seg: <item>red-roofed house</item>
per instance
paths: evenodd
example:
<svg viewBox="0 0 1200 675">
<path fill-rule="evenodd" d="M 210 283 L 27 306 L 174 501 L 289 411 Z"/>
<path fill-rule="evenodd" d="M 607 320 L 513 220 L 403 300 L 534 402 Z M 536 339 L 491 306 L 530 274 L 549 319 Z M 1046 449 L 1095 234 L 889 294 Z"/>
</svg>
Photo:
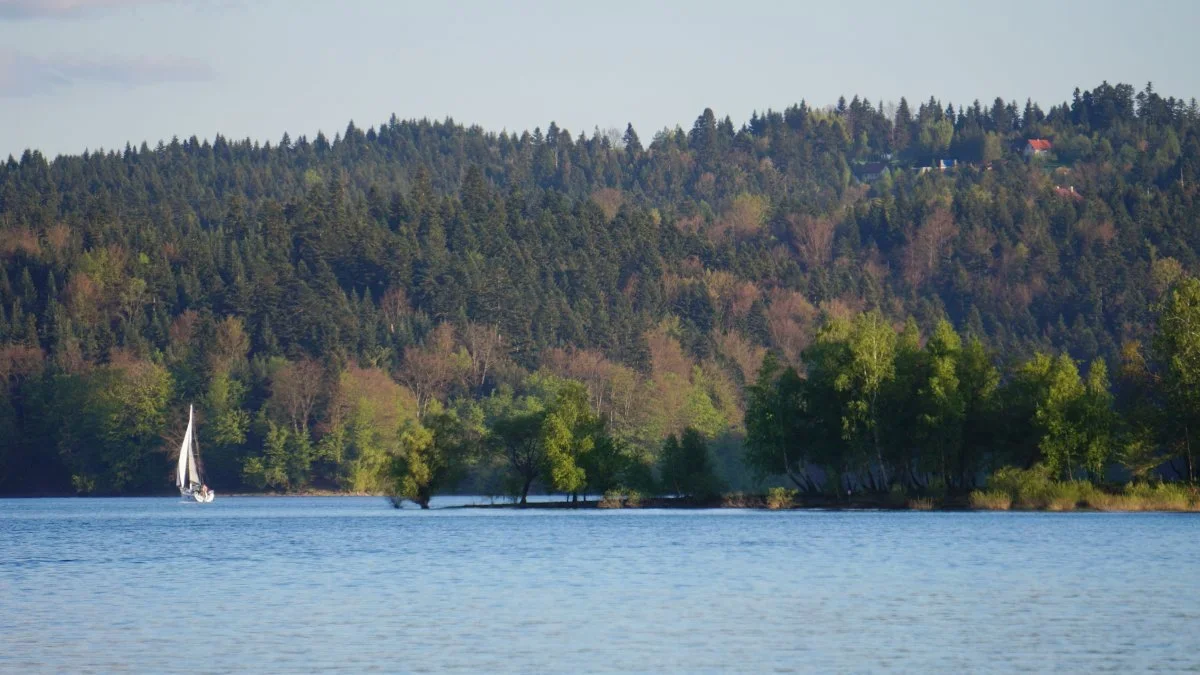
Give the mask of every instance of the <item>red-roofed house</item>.
<svg viewBox="0 0 1200 675">
<path fill-rule="evenodd" d="M 1076 191 L 1073 185 L 1067 187 L 1056 186 L 1054 189 L 1055 193 L 1059 196 L 1077 201 L 1083 201 L 1083 196 Z"/>
<path fill-rule="evenodd" d="M 1051 142 L 1045 139 L 1029 139 L 1025 146 L 1023 152 L 1026 157 L 1031 157 L 1039 155 L 1051 150 L 1052 146 Z"/>
</svg>

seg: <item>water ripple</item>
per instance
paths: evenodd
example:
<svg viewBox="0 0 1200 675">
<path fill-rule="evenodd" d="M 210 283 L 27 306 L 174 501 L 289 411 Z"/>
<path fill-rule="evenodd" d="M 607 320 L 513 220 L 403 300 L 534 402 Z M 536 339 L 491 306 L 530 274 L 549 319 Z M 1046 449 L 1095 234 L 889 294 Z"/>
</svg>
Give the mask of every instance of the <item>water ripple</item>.
<svg viewBox="0 0 1200 675">
<path fill-rule="evenodd" d="M 169 499 L 0 500 L 0 672 L 613 672 L 846 672 L 1183 671 L 1200 669 L 1200 566 L 1196 555 L 1200 518 L 1158 514 L 1044 514 L 642 511 L 395 510 L 378 498 L 225 498 L 200 508 Z"/>
</svg>

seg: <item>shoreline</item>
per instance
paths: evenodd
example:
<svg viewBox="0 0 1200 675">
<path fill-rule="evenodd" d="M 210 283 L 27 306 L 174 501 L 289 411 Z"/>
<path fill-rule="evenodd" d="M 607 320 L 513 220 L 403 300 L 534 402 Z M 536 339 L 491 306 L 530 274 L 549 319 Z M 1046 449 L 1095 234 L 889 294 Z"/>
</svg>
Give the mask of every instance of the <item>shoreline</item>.
<svg viewBox="0 0 1200 675">
<path fill-rule="evenodd" d="M 825 496 L 798 497 L 790 504 L 769 504 L 766 495 L 727 495 L 717 498 L 702 500 L 666 497 L 644 498 L 632 503 L 603 499 L 591 499 L 574 502 L 563 500 L 530 502 L 526 504 L 513 503 L 469 504 L 439 508 L 446 509 L 585 510 L 592 509 L 617 510 L 662 509 L 671 510 L 711 510 L 715 509 L 769 511 L 968 512 L 990 512 L 1007 511 L 1027 513 L 1045 512 L 1052 513 L 1200 513 L 1200 504 L 1182 508 L 1099 508 L 1089 505 L 1031 507 L 1014 505 L 1004 508 L 996 508 L 973 505 L 969 496 L 954 496 L 936 502 L 928 499 L 907 499 L 901 502 L 887 495 L 856 497 L 847 501 Z"/>
<path fill-rule="evenodd" d="M 930 508 L 913 506 L 909 503 L 894 503 L 885 497 L 845 500 L 818 496 L 797 499 L 794 503 L 784 506 L 769 506 L 766 495 L 737 494 L 705 499 L 665 497 L 642 498 L 633 503 L 604 499 L 585 499 L 574 502 L 565 499 L 531 502 L 524 504 L 505 502 L 486 504 L 470 504 L 444 508 L 472 508 L 537 509 L 546 510 L 579 509 L 633 510 L 641 509 L 708 510 L 714 509 L 751 510 L 830 510 L 893 511 L 916 510 L 964 511 L 972 510 L 965 498 L 952 500 L 945 504 Z"/>
<path fill-rule="evenodd" d="M 1089 504 L 1053 504 L 1041 507 L 1011 505 L 1004 508 L 974 505 L 969 496 L 959 495 L 938 500 L 924 498 L 899 500 L 891 495 L 861 495 L 848 500 L 821 495 L 798 495 L 789 503 L 770 503 L 767 495 L 735 493 L 707 499 L 660 497 L 620 500 L 601 498 L 582 499 L 574 502 L 556 495 L 549 501 L 533 501 L 523 504 L 500 499 L 487 503 L 434 506 L 432 510 L 478 509 L 527 510 L 648 510 L 715 510 L 792 511 L 856 511 L 993 512 L 997 511 L 1073 513 L 1200 513 L 1200 504 L 1181 508 L 1119 508 L 1118 504 L 1110 508 L 1098 508 Z M 320 490 L 292 493 L 260 492 L 217 493 L 219 498 L 283 498 L 364 497 L 390 499 L 388 494 Z M 172 498 L 174 494 L 138 495 L 106 495 L 88 496 L 56 494 L 2 496 L 0 499 L 70 499 L 79 497 L 94 499 L 148 498 Z M 441 495 L 445 497 L 489 497 L 476 495 Z"/>
<path fill-rule="evenodd" d="M 324 491 L 288 493 L 264 492 L 244 492 L 226 493 L 219 491 L 214 491 L 218 498 L 268 497 L 273 498 L 328 497 L 378 497 L 385 498 L 389 496 L 382 493 L 367 493 Z M 34 494 L 20 494 L 0 495 L 0 499 L 110 499 L 133 498 L 168 498 L 177 497 L 177 493 L 133 494 L 111 495 L 100 494 L 92 495 L 82 495 L 70 493 L 36 493 Z"/>
</svg>

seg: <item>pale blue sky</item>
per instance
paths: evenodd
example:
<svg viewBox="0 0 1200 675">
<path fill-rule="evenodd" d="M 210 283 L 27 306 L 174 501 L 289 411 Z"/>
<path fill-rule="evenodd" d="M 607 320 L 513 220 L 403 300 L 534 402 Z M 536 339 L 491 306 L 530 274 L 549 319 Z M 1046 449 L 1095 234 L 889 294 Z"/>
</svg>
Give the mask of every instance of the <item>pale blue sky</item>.
<svg viewBox="0 0 1200 675">
<path fill-rule="evenodd" d="M 1074 87 L 1090 88 L 1104 80 L 1142 85 L 1151 80 L 1163 95 L 1200 96 L 1200 2 L 1047 1 L 1006 0 L 983 3 L 858 0 L 854 2 L 597 2 L 408 2 L 375 0 L 0 0 L 0 158 L 32 146 L 50 155 L 195 135 L 270 140 L 324 130 L 331 137 L 352 119 L 364 129 L 390 117 L 451 117 L 496 131 L 544 128 L 552 119 L 575 134 L 633 123 L 645 140 L 663 126 L 689 125 L 706 106 L 741 123 L 755 110 L 783 107 L 804 98 L 818 107 L 858 93 L 874 101 L 927 100 L 932 93 L 945 103 L 1033 98 L 1045 107 L 1069 98 Z"/>
</svg>

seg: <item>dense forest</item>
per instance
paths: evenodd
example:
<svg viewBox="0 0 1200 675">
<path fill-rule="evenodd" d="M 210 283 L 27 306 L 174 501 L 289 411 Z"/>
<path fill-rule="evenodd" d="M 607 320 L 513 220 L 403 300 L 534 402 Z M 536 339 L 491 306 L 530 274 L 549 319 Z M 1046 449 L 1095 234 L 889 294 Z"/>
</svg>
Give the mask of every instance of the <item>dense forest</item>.
<svg viewBox="0 0 1200 675">
<path fill-rule="evenodd" d="M 1048 108 L 997 99 L 990 105 L 886 104 L 857 96 L 820 109 L 805 104 L 756 113 L 740 126 L 705 109 L 689 128 L 663 129 L 644 142 L 635 129 L 575 134 L 554 124 L 515 135 L 429 120 L 401 121 L 272 143 L 196 138 L 48 159 L 32 149 L 0 165 L 0 488 L 2 494 L 130 494 L 167 492 L 189 404 L 196 404 L 204 469 L 216 490 L 393 492 L 424 504 L 438 489 L 519 495 L 538 489 L 572 495 L 617 491 L 695 495 L 774 484 L 812 492 L 969 491 L 1003 467 L 1044 471 L 1057 478 L 1195 480 L 1192 439 L 1200 426 L 1200 255 L 1200 110 L 1197 103 L 1107 82 Z"/>
</svg>

